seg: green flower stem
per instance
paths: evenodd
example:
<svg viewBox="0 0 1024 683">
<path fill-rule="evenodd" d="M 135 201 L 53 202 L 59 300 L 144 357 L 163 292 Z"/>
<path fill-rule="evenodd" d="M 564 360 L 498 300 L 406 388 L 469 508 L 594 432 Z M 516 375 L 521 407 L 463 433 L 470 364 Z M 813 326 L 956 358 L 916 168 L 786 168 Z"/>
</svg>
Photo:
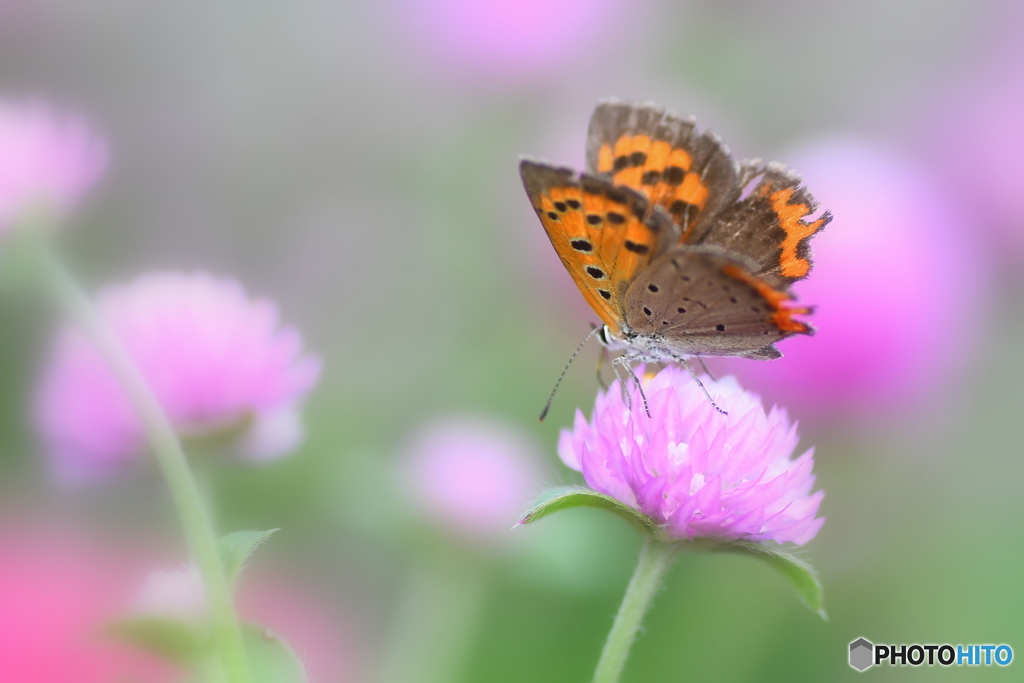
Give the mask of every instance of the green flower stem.
<svg viewBox="0 0 1024 683">
<path fill-rule="evenodd" d="M 604 646 L 593 679 L 593 683 L 618 683 L 628 655 L 642 620 L 666 572 L 671 566 L 678 550 L 675 545 L 645 537 L 637 565 Z"/>
<path fill-rule="evenodd" d="M 484 572 L 477 558 L 465 556 L 446 546 L 428 548 L 410 569 L 410 573 L 390 640 L 381 654 L 381 664 L 376 677 L 377 683 L 447 683 L 460 679 L 461 667 L 477 629 L 486 591 Z"/>
<path fill-rule="evenodd" d="M 189 546 L 204 580 L 212 618 L 215 639 L 221 656 L 224 675 L 228 683 L 248 683 L 250 679 L 241 630 L 235 614 L 231 592 L 217 547 L 217 538 L 210 517 L 180 441 L 154 395 L 127 352 L 103 320 L 90 299 L 48 244 L 41 243 L 36 250 L 39 266 L 45 282 L 67 314 L 91 339 L 117 378 L 139 418 L 175 505 Z"/>
</svg>

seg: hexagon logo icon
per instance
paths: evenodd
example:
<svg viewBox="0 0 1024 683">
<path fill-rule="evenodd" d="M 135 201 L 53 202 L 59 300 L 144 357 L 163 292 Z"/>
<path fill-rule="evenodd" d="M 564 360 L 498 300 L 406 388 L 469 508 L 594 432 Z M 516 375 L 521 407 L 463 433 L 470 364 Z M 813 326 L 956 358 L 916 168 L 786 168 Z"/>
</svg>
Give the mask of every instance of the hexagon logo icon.
<svg viewBox="0 0 1024 683">
<path fill-rule="evenodd" d="M 863 671 L 873 665 L 873 644 L 869 641 L 862 637 L 850 643 L 849 650 L 849 662 L 850 666 L 859 671 Z"/>
</svg>

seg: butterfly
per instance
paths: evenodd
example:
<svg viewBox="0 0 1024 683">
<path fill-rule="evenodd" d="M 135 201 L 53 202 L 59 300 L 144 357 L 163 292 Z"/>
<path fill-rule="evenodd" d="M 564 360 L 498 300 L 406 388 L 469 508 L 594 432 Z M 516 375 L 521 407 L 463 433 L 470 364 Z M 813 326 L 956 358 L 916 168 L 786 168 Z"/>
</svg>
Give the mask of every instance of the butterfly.
<svg viewBox="0 0 1024 683">
<path fill-rule="evenodd" d="M 678 115 L 650 102 L 633 103 L 612 99 L 599 102 L 590 120 L 585 173 L 525 157 L 520 160 L 520 174 L 530 200 L 558 256 L 589 305 L 604 323 L 597 333 L 606 346 L 623 353 L 616 362 L 676 362 L 689 369 L 687 357 L 732 356 L 768 361 L 782 356 L 774 343 L 796 334 L 812 335 L 814 328 L 798 317 L 812 313 L 812 308 L 792 305 L 791 284 L 806 277 L 812 268 L 809 240 L 832 220 L 829 211 L 810 221 L 818 206 L 797 175 L 778 164 L 754 160 L 736 161 L 721 140 L 709 131 L 698 133 L 694 117 Z"/>
</svg>

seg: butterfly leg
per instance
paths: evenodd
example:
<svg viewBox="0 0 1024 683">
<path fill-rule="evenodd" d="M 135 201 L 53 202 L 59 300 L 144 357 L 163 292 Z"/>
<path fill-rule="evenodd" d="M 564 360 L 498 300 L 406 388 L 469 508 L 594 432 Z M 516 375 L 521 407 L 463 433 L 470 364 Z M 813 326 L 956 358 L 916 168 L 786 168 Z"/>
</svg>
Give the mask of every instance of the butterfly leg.
<svg viewBox="0 0 1024 683">
<path fill-rule="evenodd" d="M 698 361 L 706 375 L 713 381 L 718 381 L 715 377 L 711 372 L 707 366 L 702 356 L 697 356 Z"/>
<path fill-rule="evenodd" d="M 625 385 L 617 368 L 619 366 L 624 366 L 633 380 L 639 392 L 643 402 L 645 412 L 650 419 L 651 415 L 649 405 L 640 380 L 634 372 L 630 363 L 637 360 L 645 360 L 636 356 L 619 356 L 613 361 L 613 365 L 616 369 L 616 374 L 620 381 L 620 385 L 625 392 Z M 631 409 L 631 396 L 627 390 L 626 394 L 628 407 Z"/>
<path fill-rule="evenodd" d="M 631 396 L 626 388 L 626 384 L 622 376 L 619 367 L 622 356 L 615 358 L 612 363 L 612 367 L 617 380 L 619 383 L 620 390 L 628 408 L 631 409 Z"/>
<path fill-rule="evenodd" d="M 674 359 L 686 369 L 705 395 L 708 400 L 717 411 L 723 415 L 728 415 L 728 412 L 719 407 L 712 397 L 710 395 L 703 383 L 695 372 L 683 358 L 679 357 Z"/>
</svg>

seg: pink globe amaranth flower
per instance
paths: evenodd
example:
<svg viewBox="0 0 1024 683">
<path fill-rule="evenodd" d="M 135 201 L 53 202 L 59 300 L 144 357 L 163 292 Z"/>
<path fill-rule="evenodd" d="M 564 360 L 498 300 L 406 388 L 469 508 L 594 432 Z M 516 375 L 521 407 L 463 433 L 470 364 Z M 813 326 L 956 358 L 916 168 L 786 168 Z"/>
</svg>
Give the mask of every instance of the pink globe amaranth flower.
<svg viewBox="0 0 1024 683">
<path fill-rule="evenodd" d="M 784 404 L 797 415 L 840 416 L 844 419 L 893 416 L 905 417 L 931 406 L 957 376 L 967 352 L 979 338 L 986 312 L 987 285 L 976 234 L 955 193 L 944 192 L 928 171 L 888 148 L 863 140 L 838 138 L 815 143 L 786 157 L 824 208 L 831 210 L 835 220 L 810 242 L 815 264 L 808 278 L 792 287 L 801 304 L 813 306 L 814 336 L 796 336 L 778 343 L 784 357 L 775 361 L 711 360 L 712 371 L 732 373 L 771 402 Z"/>
<path fill-rule="evenodd" d="M 174 569 L 156 570 L 149 573 L 129 610 L 135 616 L 168 618 L 188 622 L 197 622 L 205 618 L 208 612 L 208 604 L 205 585 L 198 567 L 192 562 Z"/>
<path fill-rule="evenodd" d="M 56 112 L 47 106 L 39 103 L 0 102 L 0 234 L 26 213 L 37 210 L 62 214 L 69 210 L 96 181 L 105 169 L 107 158 L 106 146 L 77 115 Z"/>
<path fill-rule="evenodd" d="M 350 681 L 355 655 L 351 636 L 336 614 L 327 609 L 322 595 L 316 595 L 292 577 L 266 574 L 254 567 L 243 573 L 237 603 L 240 619 L 268 629 L 292 649 L 305 667 L 310 681 Z M 208 616 L 208 607 L 203 580 L 195 564 L 189 563 L 174 569 L 156 570 L 149 573 L 129 608 L 130 616 L 167 618 L 194 624 L 202 623 Z"/>
<path fill-rule="evenodd" d="M 435 419 L 423 425 L 409 440 L 404 449 L 404 464 L 402 468 L 402 488 L 412 503 L 415 512 L 439 528 L 475 542 L 489 542 L 503 537 L 534 494 L 543 476 L 539 461 L 539 449 L 524 434 L 496 419 L 465 415 L 455 415 Z"/>
<path fill-rule="evenodd" d="M 995 237 L 994 246 L 1017 263 L 1024 255 L 1024 195 L 1021 191 L 1021 160 L 1024 156 L 1024 130 L 1020 127 L 1024 116 L 1024 80 L 1020 76 L 1020 67 L 1024 62 L 1024 43 L 1019 39 L 1024 25 L 1024 5 L 1014 0 L 1002 0 L 990 8 L 984 47 L 960 77 L 946 80 L 938 97 L 922 103 L 913 134 L 923 155 L 937 168 L 943 169 L 942 177 L 949 189 L 948 195 L 955 195 L 970 207 L 971 232 L 985 238 Z M 951 176 L 945 169 L 962 169 Z"/>
<path fill-rule="evenodd" d="M 303 355 L 301 337 L 294 328 L 280 326 L 275 306 L 269 301 L 251 298 L 237 282 L 200 273 L 187 274 L 170 272 L 145 275 L 128 284 L 109 288 L 98 296 L 97 309 L 134 361 L 178 432 L 188 440 L 228 436 L 231 448 L 244 460 L 255 462 L 281 457 L 299 443 L 303 433 L 297 405 L 319 375 L 319 361 Z M 35 418 L 60 474 L 70 479 L 94 477 L 137 460 L 146 448 L 139 421 L 104 359 L 78 329 L 68 328 L 58 336 L 39 389 Z"/>
<path fill-rule="evenodd" d="M 813 493 L 813 448 L 791 461 L 798 440 L 795 424 L 791 424 L 784 410 L 775 406 L 766 414 L 758 397 L 743 390 L 731 376 L 717 381 L 702 379 L 710 394 L 727 415 L 720 414 L 685 370 L 671 365 L 653 377 L 642 380 L 651 415 L 647 416 L 640 392 L 630 383 L 631 408 L 623 397 L 618 380 L 605 392 L 599 392 L 590 422 L 577 410 L 574 427 L 561 433 L 557 450 L 566 466 L 582 472 L 588 486 L 634 508 L 663 526 L 667 536 L 678 539 L 706 538 L 804 544 L 815 536 L 825 519 L 815 517 L 824 493 Z"/>
<path fill-rule="evenodd" d="M 77 532 L 20 523 L 17 528 L 6 524 L 0 534 L 0 680 L 21 683 L 109 683 L 113 681 L 143 681 L 150 683 L 179 680 L 181 672 L 149 655 L 104 635 L 103 628 L 119 616 L 121 607 L 130 596 L 132 559 Z"/>
<path fill-rule="evenodd" d="M 442 0 L 438 2 L 423 2 L 419 0 L 393 0 L 390 9 L 395 23 L 403 30 L 402 48 L 413 48 L 421 62 L 423 56 L 444 75 L 475 80 L 498 79 L 502 82 L 551 79 L 565 75 L 567 69 L 585 65 L 589 56 L 600 54 L 604 46 L 615 40 L 623 24 L 639 14 L 636 5 L 614 0 Z"/>
</svg>

